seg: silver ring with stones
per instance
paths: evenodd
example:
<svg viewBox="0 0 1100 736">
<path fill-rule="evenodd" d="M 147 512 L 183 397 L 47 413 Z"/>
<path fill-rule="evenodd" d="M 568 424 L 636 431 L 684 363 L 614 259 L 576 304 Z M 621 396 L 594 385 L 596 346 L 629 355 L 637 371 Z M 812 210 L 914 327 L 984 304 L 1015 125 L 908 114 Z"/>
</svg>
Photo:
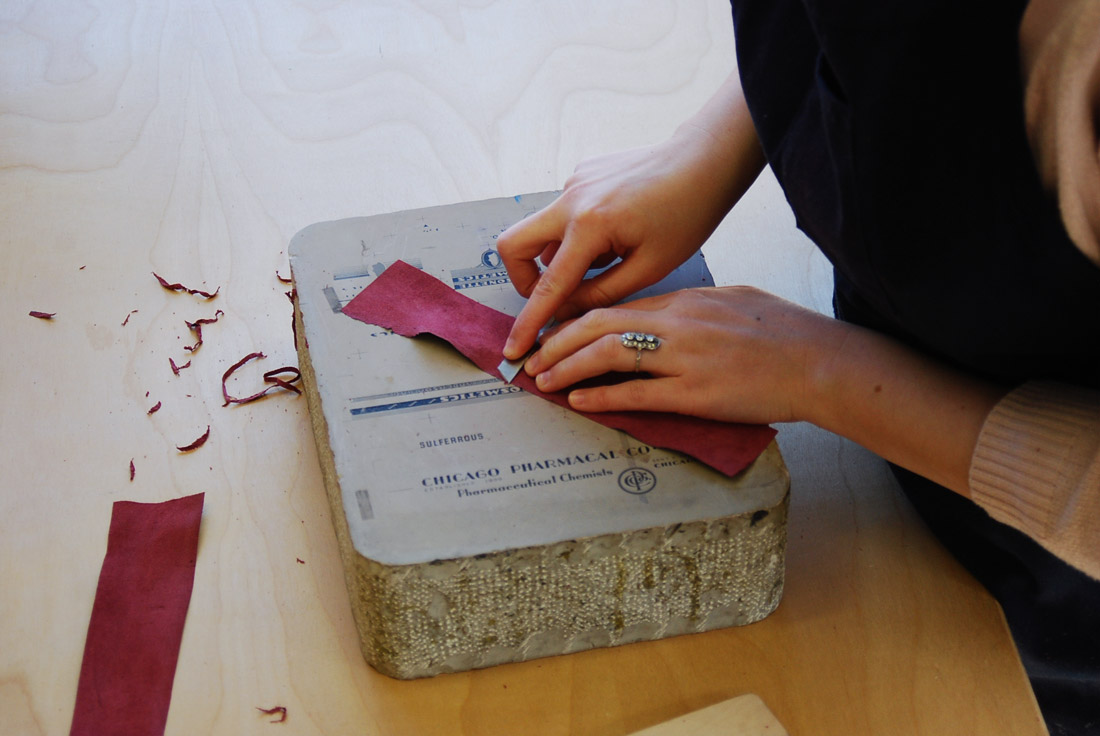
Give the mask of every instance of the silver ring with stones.
<svg viewBox="0 0 1100 736">
<path fill-rule="evenodd" d="M 638 332 L 626 332 L 621 334 L 621 343 L 624 347 L 636 349 L 634 372 L 640 372 L 640 363 L 643 350 L 655 350 L 661 345 L 661 340 L 656 336 L 651 334 Z"/>
</svg>

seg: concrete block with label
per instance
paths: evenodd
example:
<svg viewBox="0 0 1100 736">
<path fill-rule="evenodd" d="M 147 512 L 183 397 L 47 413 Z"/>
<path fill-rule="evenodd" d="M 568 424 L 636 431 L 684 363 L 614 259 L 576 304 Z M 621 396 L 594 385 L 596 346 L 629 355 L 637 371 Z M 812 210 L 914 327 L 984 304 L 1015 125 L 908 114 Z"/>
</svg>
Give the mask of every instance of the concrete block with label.
<svg viewBox="0 0 1100 736">
<path fill-rule="evenodd" d="M 297 297 L 295 314 L 299 354 L 317 446 L 363 655 L 374 668 L 393 677 L 412 678 L 755 622 L 774 610 L 782 595 L 789 478 L 775 443 L 741 474 L 731 479 L 684 455 L 655 448 L 526 393 L 483 372 L 443 342 L 430 338 L 407 339 L 348 318 L 338 311 L 391 263 L 400 258 L 451 284 L 478 301 L 513 315 L 522 308 L 494 249 L 495 237 L 512 223 L 552 201 L 553 192 L 315 224 L 297 234 L 289 247 Z M 698 255 L 647 293 L 712 284 L 703 257 Z"/>
</svg>

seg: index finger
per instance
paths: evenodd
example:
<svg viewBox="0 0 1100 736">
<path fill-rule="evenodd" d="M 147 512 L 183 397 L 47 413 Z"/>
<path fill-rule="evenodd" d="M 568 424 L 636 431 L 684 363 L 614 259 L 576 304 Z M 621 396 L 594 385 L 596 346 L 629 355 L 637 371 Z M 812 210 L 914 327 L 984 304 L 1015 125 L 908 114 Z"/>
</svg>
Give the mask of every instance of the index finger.
<svg viewBox="0 0 1100 736">
<path fill-rule="evenodd" d="M 497 240 L 497 250 L 512 282 L 515 289 L 524 297 L 529 297 L 539 276 L 540 271 L 537 261 L 547 248 L 560 242 L 565 226 L 565 220 L 556 212 L 555 203 L 515 223 L 500 234 Z"/>
<path fill-rule="evenodd" d="M 575 220 L 567 225 L 559 247 L 551 263 L 536 277 L 527 303 L 517 317 L 505 345 L 504 356 L 509 359 L 516 360 L 533 346 L 539 331 L 574 292 L 583 280 L 596 255 L 605 250 L 598 234 L 580 227 Z"/>
</svg>

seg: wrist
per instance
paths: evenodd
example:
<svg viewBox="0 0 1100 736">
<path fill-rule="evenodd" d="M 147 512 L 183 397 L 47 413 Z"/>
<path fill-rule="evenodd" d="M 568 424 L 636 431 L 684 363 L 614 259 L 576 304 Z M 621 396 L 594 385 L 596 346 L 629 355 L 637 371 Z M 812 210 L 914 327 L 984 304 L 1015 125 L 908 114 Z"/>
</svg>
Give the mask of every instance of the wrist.
<svg viewBox="0 0 1100 736">
<path fill-rule="evenodd" d="M 706 105 L 677 128 L 668 142 L 679 150 L 685 151 L 694 168 L 706 174 L 708 186 L 720 187 L 729 206 L 733 205 L 756 179 L 766 162 L 741 86 L 739 76 L 733 72 Z"/>
<path fill-rule="evenodd" d="M 795 421 L 804 421 L 835 432 L 839 406 L 849 399 L 850 389 L 848 385 L 855 369 L 852 356 L 862 350 L 857 344 L 861 338 L 862 329 L 848 323 L 822 316 L 823 329 L 819 330 L 815 338 L 802 342 L 805 352 L 801 358 L 804 368 L 799 401 L 792 409 Z"/>
<path fill-rule="evenodd" d="M 924 476 L 963 495 L 967 495 L 970 460 L 985 417 L 1004 393 L 1003 388 L 959 371 L 889 337 L 858 326 L 838 322 L 838 339 L 808 363 L 803 419 L 857 443 L 888 460 Z"/>
</svg>

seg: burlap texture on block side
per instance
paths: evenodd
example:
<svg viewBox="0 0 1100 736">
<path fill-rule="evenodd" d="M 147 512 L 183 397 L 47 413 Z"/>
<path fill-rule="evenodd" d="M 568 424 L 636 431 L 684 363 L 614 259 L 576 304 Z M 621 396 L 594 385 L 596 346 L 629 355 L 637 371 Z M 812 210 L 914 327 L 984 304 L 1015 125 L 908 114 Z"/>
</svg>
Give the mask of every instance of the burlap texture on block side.
<svg viewBox="0 0 1100 736">
<path fill-rule="evenodd" d="M 751 623 L 771 614 L 781 599 L 783 583 L 787 498 L 771 511 L 592 538 L 468 558 L 405 566 L 385 566 L 356 554 L 344 559 L 352 571 L 349 589 L 364 656 L 378 671 L 404 679 L 464 670 L 497 664 Z"/>
</svg>

